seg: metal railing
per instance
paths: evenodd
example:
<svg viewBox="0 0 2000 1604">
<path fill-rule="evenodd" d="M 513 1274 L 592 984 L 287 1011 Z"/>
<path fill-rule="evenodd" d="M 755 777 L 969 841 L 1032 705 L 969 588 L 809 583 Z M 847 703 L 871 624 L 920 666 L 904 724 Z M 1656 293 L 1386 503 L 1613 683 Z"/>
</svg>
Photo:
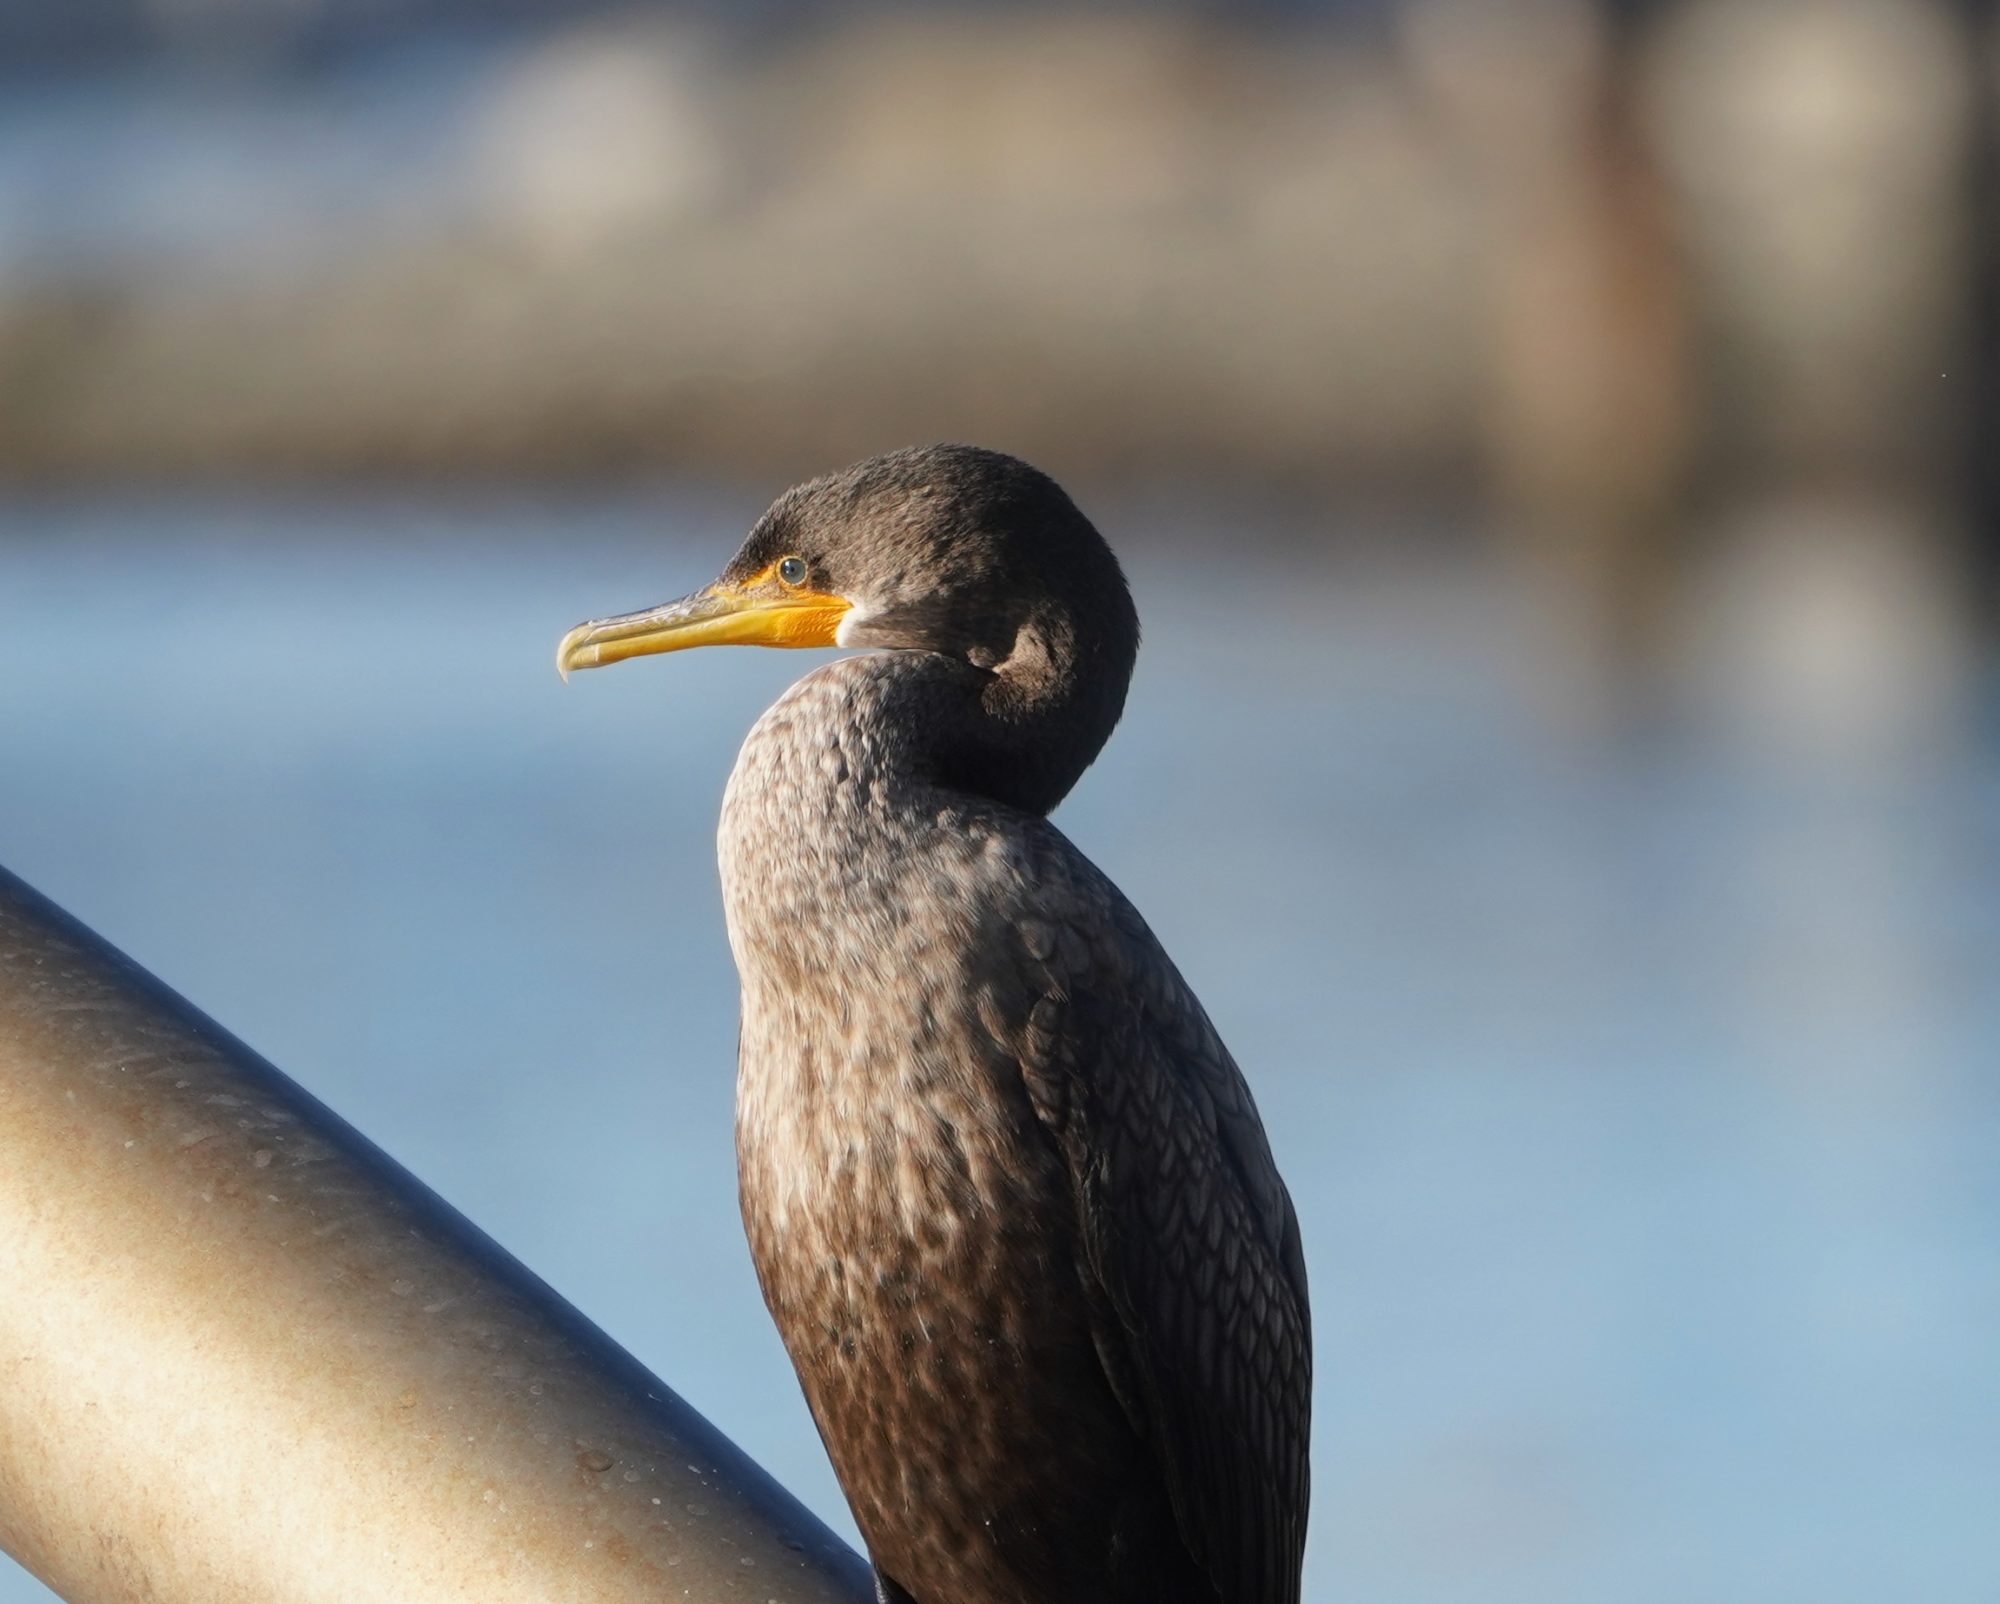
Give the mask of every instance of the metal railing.
<svg viewBox="0 0 2000 1604">
<path fill-rule="evenodd" d="M 137 966 L 12 876 L 0 870 L 0 1544 L 68 1600 L 170 1604 L 511 1604 L 606 1604 L 665 1599 L 848 1604 L 873 1597 L 861 1560 L 730 1442 L 509 1255 L 323 1106 Z"/>
</svg>

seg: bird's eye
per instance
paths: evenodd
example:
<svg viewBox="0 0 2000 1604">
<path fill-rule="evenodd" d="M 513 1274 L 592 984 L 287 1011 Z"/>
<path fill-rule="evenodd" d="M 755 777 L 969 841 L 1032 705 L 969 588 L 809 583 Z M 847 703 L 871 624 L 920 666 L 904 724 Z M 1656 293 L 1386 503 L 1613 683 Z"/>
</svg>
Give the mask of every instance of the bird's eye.
<svg viewBox="0 0 2000 1604">
<path fill-rule="evenodd" d="M 797 586 L 803 583 L 807 576 L 807 565 L 803 558 L 796 556 L 787 556 L 778 563 L 778 575 L 785 584 Z"/>
</svg>

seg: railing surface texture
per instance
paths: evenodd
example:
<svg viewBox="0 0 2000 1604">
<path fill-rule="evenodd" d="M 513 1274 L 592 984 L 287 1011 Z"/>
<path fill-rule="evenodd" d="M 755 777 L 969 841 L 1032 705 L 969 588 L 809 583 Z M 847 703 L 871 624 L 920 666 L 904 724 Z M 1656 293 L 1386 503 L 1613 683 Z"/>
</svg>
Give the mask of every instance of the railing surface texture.
<svg viewBox="0 0 2000 1604">
<path fill-rule="evenodd" d="M 853 1604 L 873 1596 L 857 1556 L 707 1422 L 455 1211 L 280 1073 L 20 881 L 0 870 L 0 1544 L 70 1601 L 165 1604 L 602 1604 L 670 1600 Z"/>
</svg>

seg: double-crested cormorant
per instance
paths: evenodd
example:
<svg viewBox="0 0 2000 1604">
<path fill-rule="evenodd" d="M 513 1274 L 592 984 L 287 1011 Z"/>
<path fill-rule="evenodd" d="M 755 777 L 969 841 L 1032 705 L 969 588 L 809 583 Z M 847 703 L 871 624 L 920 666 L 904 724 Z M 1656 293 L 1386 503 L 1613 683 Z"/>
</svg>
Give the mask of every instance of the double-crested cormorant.
<svg viewBox="0 0 2000 1604">
<path fill-rule="evenodd" d="M 757 721 L 730 776 L 720 827 L 721 874 L 742 994 L 737 1127 L 741 1209 L 762 1287 L 890 1604 L 1296 1604 L 1308 1502 L 1309 1316 L 1298 1225 L 1246 1085 L 1190 989 L 1125 897 L 1045 818 L 1092 761 L 1120 716 L 1138 644 L 1137 618 L 1114 554 L 1056 483 L 1020 461 L 981 449 L 943 446 L 894 452 L 788 491 L 759 521 L 717 581 L 681 602 L 579 626 L 560 645 L 563 671 L 709 643 L 880 648 L 807 674 Z"/>
</svg>

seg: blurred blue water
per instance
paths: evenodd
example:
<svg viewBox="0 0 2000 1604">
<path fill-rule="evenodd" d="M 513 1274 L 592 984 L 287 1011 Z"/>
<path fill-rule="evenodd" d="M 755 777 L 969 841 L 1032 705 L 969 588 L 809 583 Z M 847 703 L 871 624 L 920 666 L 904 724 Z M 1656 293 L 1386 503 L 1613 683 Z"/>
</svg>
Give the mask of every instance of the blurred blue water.
<svg viewBox="0 0 2000 1604">
<path fill-rule="evenodd" d="M 1321 1355 L 1310 1598 L 1386 1601 L 1989 1601 L 2000 1593 L 2000 803 L 2000 749 L 1972 731 L 1874 766 L 1785 763 L 1688 732 L 1595 743 L 1551 734 L 1521 693 L 1525 644 L 1502 592 L 1472 568 L 1246 553 L 1224 524 L 1190 515 L 1171 539 L 1124 541 L 1149 633 L 1126 724 L 1060 818 L 1147 912 L 1251 1075 L 1306 1226 Z M 678 593 L 710 575 L 760 505 L 755 493 L 682 491 L 621 497 L 23 500 L 0 504 L 0 857 L 250 1040 L 464 1208 L 844 1529 L 848 1523 L 757 1296 L 735 1223 L 730 1128 L 734 992 L 712 863 L 713 819 L 736 742 L 804 661 L 791 653 L 715 652 L 557 683 L 550 652 L 570 622 Z M 8 1573 L 0 1602 L 47 1596 Z"/>
</svg>

